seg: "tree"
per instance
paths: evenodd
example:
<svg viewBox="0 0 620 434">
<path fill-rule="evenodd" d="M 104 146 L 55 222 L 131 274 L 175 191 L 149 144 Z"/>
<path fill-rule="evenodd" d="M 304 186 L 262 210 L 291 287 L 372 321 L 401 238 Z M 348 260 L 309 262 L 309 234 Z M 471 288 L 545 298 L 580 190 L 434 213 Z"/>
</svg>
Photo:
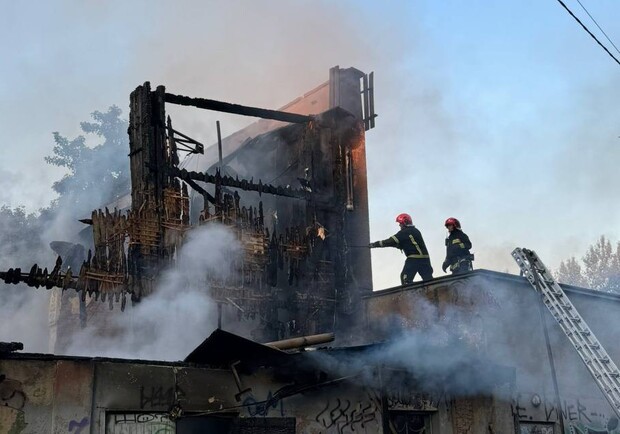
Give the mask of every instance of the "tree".
<svg viewBox="0 0 620 434">
<path fill-rule="evenodd" d="M 53 155 L 45 158 L 47 163 L 68 169 L 68 173 L 61 179 L 53 184 L 53 189 L 60 195 L 49 207 L 40 209 L 38 213 L 28 214 L 22 207 L 12 208 L 5 206 L 0 207 L 0 260 L 5 266 L 30 266 L 34 262 L 44 262 L 54 257 L 49 247 L 49 242 L 84 228 L 81 224 L 77 225 L 77 219 L 89 215 L 92 210 L 100 207 L 129 192 L 129 175 L 127 121 L 121 118 L 122 111 L 117 106 L 112 106 L 105 112 L 96 111 L 91 114 L 93 122 L 81 122 L 82 132 L 104 140 L 92 147 L 87 146 L 85 136 L 81 135 L 71 141 L 57 132 L 53 133 L 54 140 Z M 68 227 L 72 222 L 76 227 Z"/>
<path fill-rule="evenodd" d="M 28 214 L 24 209 L 20 207 L 12 209 L 3 205 L 0 209 L 0 260 L 9 266 L 30 266 L 33 261 L 38 261 L 42 259 L 42 255 L 36 254 L 41 251 L 45 244 L 42 238 L 43 228 L 39 216 L 32 214 Z"/>
<path fill-rule="evenodd" d="M 47 304 L 49 297 L 49 292 L 28 288 L 23 284 L 17 286 L 0 281 L 0 341 L 22 341 L 29 352 L 48 352 L 48 317 Z M 53 255 L 43 239 L 44 228 L 41 224 L 40 215 L 29 214 L 21 207 L 12 209 L 3 205 L 0 209 L 0 270 L 5 271 L 9 268 L 21 267 L 23 272 L 28 272 L 34 263 L 44 266 L 49 263 L 53 266 Z"/>
<path fill-rule="evenodd" d="M 620 292 L 620 242 L 617 243 L 614 250 L 611 243 L 603 234 L 595 244 L 591 245 L 582 259 L 583 267 L 573 257 L 566 261 L 562 261 L 559 268 L 556 273 L 556 277 L 560 282 L 580 286 L 584 286 L 593 289 L 611 292 Z"/>
<path fill-rule="evenodd" d="M 576 257 L 572 257 L 566 261 L 567 262 L 562 261 L 556 274 L 557 280 L 563 283 L 579 286 L 587 286 L 586 280 L 583 275 L 581 267 L 575 258 Z"/>
<path fill-rule="evenodd" d="M 128 149 L 127 121 L 121 118 L 122 111 L 117 106 L 112 106 L 105 112 L 96 111 L 91 114 L 94 122 L 83 122 L 79 125 L 85 134 L 93 134 L 103 139 L 103 142 L 93 147 L 87 146 L 86 138 L 83 134 L 71 140 L 57 132 L 53 133 L 55 145 L 53 149 L 53 155 L 44 158 L 48 164 L 67 168 L 69 172 L 61 179 L 53 184 L 53 189 L 60 195 L 53 206 L 70 208 L 77 217 L 89 214 L 93 209 L 106 205 L 129 192 L 130 184 Z"/>
<path fill-rule="evenodd" d="M 92 121 L 80 123 L 81 129 L 84 134 L 70 140 L 57 132 L 53 133 L 54 143 L 53 154 L 45 158 L 46 163 L 68 169 L 68 173 L 51 187 L 60 195 L 50 206 L 42 209 L 37 213 L 29 214 L 22 208 L 0 207 L 0 271 L 12 267 L 21 267 L 27 273 L 34 262 L 43 267 L 53 267 L 55 254 L 50 247 L 50 241 L 75 239 L 81 243 L 76 234 L 85 227 L 76 220 L 89 215 L 92 210 L 106 205 L 129 191 L 130 184 L 128 150 L 127 121 L 121 118 L 121 110 L 113 105 L 105 112 L 96 111 L 91 115 Z M 19 339 L 32 351 L 47 351 L 48 332 L 47 291 L 36 291 L 22 287 L 0 283 L 0 339 Z M 86 137 L 92 137 L 96 145 L 88 146 Z"/>
<path fill-rule="evenodd" d="M 606 288 L 608 279 L 610 267 L 613 261 L 612 257 L 613 253 L 611 242 L 602 236 L 594 245 L 591 245 L 582 260 L 584 264 L 584 275 L 590 287 L 597 289 Z"/>
</svg>

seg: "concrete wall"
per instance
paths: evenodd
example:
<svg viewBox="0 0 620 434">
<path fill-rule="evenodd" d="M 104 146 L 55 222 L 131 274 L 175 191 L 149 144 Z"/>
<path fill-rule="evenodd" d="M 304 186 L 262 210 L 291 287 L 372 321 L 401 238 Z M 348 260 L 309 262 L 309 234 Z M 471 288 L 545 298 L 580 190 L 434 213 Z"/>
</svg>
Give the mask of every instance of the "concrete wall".
<svg viewBox="0 0 620 434">
<path fill-rule="evenodd" d="M 471 350 L 492 362 L 515 367 L 517 378 L 512 410 L 515 419 L 521 422 L 520 433 L 534 433 L 559 432 L 558 414 L 550 366 L 539 307 L 540 299 L 524 278 L 479 270 L 466 277 L 438 279 L 427 285 L 418 284 L 405 289 L 395 289 L 377 292 L 367 299 L 367 330 L 376 339 L 384 338 L 397 330 L 408 330 L 412 333 L 421 333 L 430 327 L 441 327 L 466 342 Z M 620 433 L 616 416 L 586 369 L 577 353 L 545 307 L 543 316 L 547 322 L 561 400 L 561 413 L 564 419 L 566 433 Z M 614 360 L 620 361 L 620 343 L 617 339 L 618 323 L 612 320 L 620 315 L 620 298 L 567 287 L 569 297 Z"/>
<path fill-rule="evenodd" d="M 75 362 L 67 360 L 52 361 L 40 360 L 0 360 L 0 374 L 5 377 L 0 383 L 0 433 L 16 434 L 21 433 L 86 433 L 90 423 L 93 376 L 93 364 L 89 362 Z"/>
<path fill-rule="evenodd" d="M 274 380 L 276 373 L 268 370 L 240 376 L 244 387 L 252 390 L 241 395 L 239 401 L 234 398 L 238 391 L 230 371 L 183 365 L 89 359 L 74 359 L 21 355 L 0 361 L 0 372 L 6 377 L 0 384 L 0 434 L 60 433 L 89 434 L 186 434 L 195 432 L 224 433 L 355 433 L 408 432 L 426 426 L 427 433 L 456 434 L 491 432 L 514 432 L 510 403 L 490 396 L 454 399 L 441 394 L 418 393 L 407 389 L 391 389 L 389 395 L 383 395 L 375 389 L 364 387 L 359 380 L 328 382 L 324 385 L 266 404 L 283 387 L 291 384 L 289 380 Z M 180 419 L 172 420 L 169 413 L 177 403 L 183 412 Z"/>
</svg>

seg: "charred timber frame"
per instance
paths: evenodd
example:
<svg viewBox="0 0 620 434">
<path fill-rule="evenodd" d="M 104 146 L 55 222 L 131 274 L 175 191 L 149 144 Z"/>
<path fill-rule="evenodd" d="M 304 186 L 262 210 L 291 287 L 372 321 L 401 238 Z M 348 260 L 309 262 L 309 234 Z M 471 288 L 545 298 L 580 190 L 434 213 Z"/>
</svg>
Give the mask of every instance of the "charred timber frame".
<svg viewBox="0 0 620 434">
<path fill-rule="evenodd" d="M 95 211 L 92 216 L 95 250 L 76 275 L 70 270 L 63 274 L 60 259 L 51 272 L 35 265 L 27 274 L 16 268 L 0 275 L 8 283 L 26 282 L 29 286 L 73 288 L 85 298 L 87 294 L 108 302 L 121 301 L 121 310 L 125 305 L 125 296 L 130 293 L 133 301 L 151 293 L 161 269 L 172 261 L 186 231 L 190 229 L 187 184 L 204 196 L 204 208 L 197 224 L 215 221 L 230 227 L 243 244 L 244 260 L 230 264 L 241 271 L 226 280 L 211 282 L 212 296 L 218 300 L 234 300 L 243 305 L 243 315 L 253 319 L 254 315 L 263 314 L 267 325 L 285 323 L 278 316 L 278 308 L 294 312 L 290 334 L 310 333 L 334 327 L 354 334 L 352 325 L 360 307 L 361 288 L 370 288 L 370 274 L 358 270 L 370 268 L 368 252 L 347 249 L 349 241 L 368 242 L 367 202 L 365 162 L 364 123 L 343 109 L 337 108 L 314 117 L 167 94 L 163 85 L 152 91 L 148 82 L 131 93 L 129 130 L 132 205 L 129 213 Z M 305 189 L 296 189 L 222 175 L 219 169 L 213 174 L 178 169 L 177 141 L 185 141 L 196 146 L 194 153 L 202 151 L 200 143 L 174 130 L 165 113 L 165 102 L 301 124 L 288 126 L 289 130 L 302 129 L 300 136 L 286 145 L 295 144 L 294 152 L 297 168 L 306 168 Z M 240 205 L 240 194 L 224 191 L 226 187 L 276 196 L 274 210 L 282 207 L 295 217 L 270 234 L 263 220 L 263 203 L 248 207 Z M 215 184 L 214 197 L 199 185 L 197 181 Z M 280 152 L 276 164 L 289 165 L 285 152 Z M 214 213 L 210 212 L 208 202 L 215 205 Z M 293 289 L 303 281 L 303 290 Z"/>
<path fill-rule="evenodd" d="M 206 183 L 217 184 L 226 187 L 238 188 L 247 191 L 254 191 L 259 193 L 259 195 L 263 193 L 306 200 L 310 198 L 310 194 L 307 190 L 293 189 L 289 187 L 276 186 L 269 184 L 264 184 L 259 179 L 259 183 L 255 183 L 244 179 L 235 178 L 225 175 L 223 177 L 217 169 L 215 176 L 208 173 L 189 171 L 172 166 L 166 169 L 169 175 L 180 179 L 186 182 L 192 181 L 201 181 Z"/>
<path fill-rule="evenodd" d="M 279 111 L 246 106 L 202 98 L 194 98 L 186 96 L 165 93 L 164 98 L 165 102 L 178 105 L 191 106 L 198 108 L 253 117 L 275 120 L 292 123 L 305 123 L 311 121 L 313 118 L 309 116 Z"/>
<path fill-rule="evenodd" d="M 128 247 L 128 286 L 136 289 L 133 295 L 136 300 L 151 292 L 154 280 L 165 256 L 164 242 L 165 234 L 162 218 L 164 207 L 164 191 L 170 184 L 170 179 L 165 176 L 164 166 L 171 163 L 170 156 L 165 154 L 166 146 L 165 88 L 161 85 L 152 93 L 148 82 L 132 91 L 130 98 L 130 115 L 128 131 L 129 135 L 132 208 L 131 212 L 141 223 L 133 227 L 133 240 Z"/>
<path fill-rule="evenodd" d="M 146 82 L 130 94 L 129 138 L 132 206 L 127 216 L 123 216 L 114 209 L 114 213 L 94 211 L 89 223 L 93 225 L 95 252 L 83 264 L 78 275 L 69 270 L 65 273 L 61 272 L 62 260 L 59 256 L 53 271 L 42 269 L 35 264 L 27 273 L 18 268 L 0 272 L 0 278 L 13 285 L 22 282 L 34 287 L 73 289 L 81 293 L 82 298 L 89 294 L 104 301 L 122 298 L 122 308 L 125 304 L 125 294 L 130 293 L 133 301 L 151 293 L 160 269 L 170 260 L 185 230 L 190 228 L 186 187 L 180 185 L 177 179 L 181 179 L 212 202 L 216 199 L 196 184 L 195 180 L 215 184 L 221 200 L 221 187 L 229 187 L 286 197 L 308 200 L 311 192 L 223 176 L 217 171 L 215 175 L 181 170 L 177 167 L 178 161 L 175 133 L 197 145 L 196 151 L 200 152 L 201 144 L 173 129 L 170 120 L 165 114 L 165 102 L 225 112 L 295 123 L 312 122 L 312 117 L 197 98 L 184 97 L 166 93 L 164 86 L 158 86 L 155 91 L 151 91 L 150 83 Z M 126 237 L 129 241 L 126 259 L 122 250 Z M 289 242 L 283 238 L 284 247 Z"/>
<path fill-rule="evenodd" d="M 233 221 L 244 221 L 238 197 L 228 197 L 222 193 L 222 187 L 231 187 L 243 190 L 311 201 L 311 192 L 246 180 L 221 175 L 218 169 L 215 174 L 191 172 L 178 168 L 177 145 L 170 119 L 165 115 L 165 104 L 169 103 L 194 106 L 200 108 L 295 123 L 310 123 L 314 117 L 238 105 L 200 98 L 192 98 L 166 93 L 164 86 L 158 86 L 153 93 L 148 82 L 132 92 L 129 133 L 132 182 L 132 209 L 130 213 L 137 225 L 129 225 L 128 280 L 126 289 L 133 290 L 133 296 L 137 299 L 152 292 L 154 282 L 161 268 L 170 260 L 183 237 L 184 230 L 191 228 L 188 220 L 171 227 L 169 219 L 178 215 L 189 216 L 181 210 L 186 204 L 177 205 L 170 195 L 184 199 L 185 195 L 182 191 L 180 195 L 174 192 L 179 190 L 178 179 L 182 180 L 205 197 L 205 208 L 202 214 L 204 221 L 214 220 L 227 224 Z M 286 246 L 290 243 L 302 242 L 295 234 L 297 230 L 292 230 L 276 243 L 284 256 L 289 256 L 295 251 L 304 251 L 304 248 L 289 250 Z M 215 193 L 213 197 L 199 186 L 196 181 L 215 184 Z M 257 237 L 264 243 L 267 239 L 263 233 L 247 233 L 243 236 L 250 241 Z M 209 214 L 207 202 L 215 203 L 215 214 Z M 248 264 L 244 265 L 244 270 L 252 268 L 253 259 L 248 258 Z M 246 220 L 253 221 L 251 208 Z M 231 211 L 235 218 L 231 219 L 225 216 Z M 261 224 L 249 224 L 256 230 Z M 145 234 L 143 223 L 150 227 Z M 266 251 L 266 244 L 258 251 Z"/>
</svg>

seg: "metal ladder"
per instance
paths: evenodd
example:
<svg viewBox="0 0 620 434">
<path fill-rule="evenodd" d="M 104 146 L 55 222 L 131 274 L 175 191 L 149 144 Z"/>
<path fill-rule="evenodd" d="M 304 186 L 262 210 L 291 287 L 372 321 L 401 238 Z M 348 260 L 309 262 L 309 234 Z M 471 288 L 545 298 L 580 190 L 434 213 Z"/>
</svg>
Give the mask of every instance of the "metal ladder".
<svg viewBox="0 0 620 434">
<path fill-rule="evenodd" d="M 527 249 L 517 248 L 511 253 L 523 274 L 534 288 L 541 294 L 543 302 L 557 322 L 579 355 L 598 386 L 618 417 L 620 417 L 620 371 L 560 286 L 535 252 Z"/>
</svg>

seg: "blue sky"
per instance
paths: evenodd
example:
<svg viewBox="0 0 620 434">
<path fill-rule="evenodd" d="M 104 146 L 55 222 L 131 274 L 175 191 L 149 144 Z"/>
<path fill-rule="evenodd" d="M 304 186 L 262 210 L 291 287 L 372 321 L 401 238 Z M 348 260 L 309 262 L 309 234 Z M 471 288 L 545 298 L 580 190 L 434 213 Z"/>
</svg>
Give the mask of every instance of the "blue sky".
<svg viewBox="0 0 620 434">
<path fill-rule="evenodd" d="M 367 134 L 372 239 L 385 238 L 396 231 L 395 214 L 410 212 L 430 248 L 437 276 L 441 274 L 445 217 L 458 216 L 474 242 L 477 268 L 514 270 L 509 251 L 518 245 L 533 248 L 554 268 L 562 258 L 581 254 L 602 233 L 618 241 L 620 204 L 615 195 L 620 147 L 620 66 L 613 62 L 554 0 L 455 1 L 243 1 L 225 1 L 132 2 L 55 1 L 32 3 L 6 1 L 0 21 L 0 126 L 6 144 L 0 148 L 0 203 L 36 210 L 54 197 L 49 187 L 63 172 L 45 165 L 42 158 L 52 152 L 52 130 L 73 137 L 90 112 L 116 104 L 126 111 L 129 92 L 144 80 L 165 84 L 170 91 L 266 107 L 278 107 L 328 78 L 328 68 L 337 64 L 376 72 L 377 128 Z M 385 249 L 372 252 L 376 288 L 396 285 L 403 259 L 399 252 Z M 620 3 L 612 0 L 581 0 L 617 45 L 620 41 Z M 179 111 L 180 126 L 197 137 L 214 138 L 212 114 L 194 117 Z M 226 117 L 223 126 L 231 132 L 250 120 Z M 566 0 L 567 5 L 595 30 L 575 0 Z"/>
</svg>

